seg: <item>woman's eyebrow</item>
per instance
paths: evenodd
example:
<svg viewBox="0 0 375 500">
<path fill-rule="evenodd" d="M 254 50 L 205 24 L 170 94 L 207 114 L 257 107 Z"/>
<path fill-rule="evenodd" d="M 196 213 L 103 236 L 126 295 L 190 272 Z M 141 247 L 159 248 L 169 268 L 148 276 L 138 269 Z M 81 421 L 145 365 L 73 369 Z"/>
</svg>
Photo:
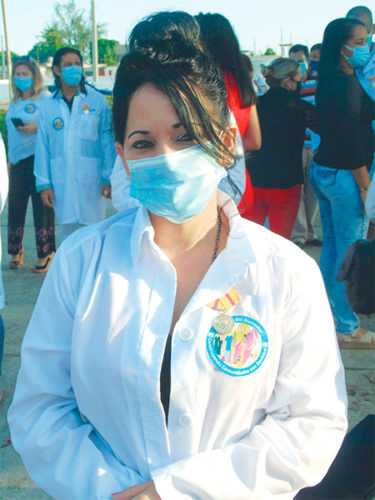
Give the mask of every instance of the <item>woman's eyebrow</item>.
<svg viewBox="0 0 375 500">
<path fill-rule="evenodd" d="M 172 128 L 176 129 L 182 126 L 182 122 L 178 122 L 174 124 L 173 123 Z"/>
<path fill-rule="evenodd" d="M 140 133 L 138 134 L 146 135 L 150 133 L 149 131 L 145 130 L 136 130 L 132 132 L 131 132 L 128 137 L 128 139 L 135 134 Z"/>
</svg>

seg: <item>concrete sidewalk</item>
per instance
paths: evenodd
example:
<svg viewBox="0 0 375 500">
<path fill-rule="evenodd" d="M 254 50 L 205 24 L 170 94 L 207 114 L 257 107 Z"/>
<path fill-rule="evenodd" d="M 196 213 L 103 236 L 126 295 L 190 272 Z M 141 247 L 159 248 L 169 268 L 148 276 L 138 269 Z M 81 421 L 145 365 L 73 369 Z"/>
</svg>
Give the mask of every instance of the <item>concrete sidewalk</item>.
<svg viewBox="0 0 375 500">
<path fill-rule="evenodd" d="M 0 387 L 4 390 L 5 398 L 3 403 L 0 407 L 0 499 L 31 500 L 36 499 L 40 500 L 51 498 L 41 490 L 29 479 L 20 459 L 11 446 L 8 427 L 6 421 L 6 413 L 11 401 L 20 360 L 19 356 L 20 346 L 25 330 L 33 309 L 44 275 L 36 275 L 29 270 L 36 260 L 34 237 L 31 214 L 29 209 L 24 240 L 25 254 L 25 267 L 15 271 L 8 270 L 8 256 L 6 252 L 6 228 L 7 214 L 5 210 L 1 220 L 3 259 L 2 269 L 6 293 L 7 306 L 2 312 L 6 330 L 5 349 L 3 365 L 3 374 L 0 378 Z M 375 391 L 375 350 L 342 350 L 342 356 L 345 366 L 349 404 L 349 421 L 351 428 L 369 413 L 374 413 Z M 375 331 L 375 317 L 361 317 L 362 326 Z M 316 259 L 319 257 L 320 249 L 309 247 L 306 251 Z M 113 209 L 108 211 L 113 214 Z"/>
</svg>

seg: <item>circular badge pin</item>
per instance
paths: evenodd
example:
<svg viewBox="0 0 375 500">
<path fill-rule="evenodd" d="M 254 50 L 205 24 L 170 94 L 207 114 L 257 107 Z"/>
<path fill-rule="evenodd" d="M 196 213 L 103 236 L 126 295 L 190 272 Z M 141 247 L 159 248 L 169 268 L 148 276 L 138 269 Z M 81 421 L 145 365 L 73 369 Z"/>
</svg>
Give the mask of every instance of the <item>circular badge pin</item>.
<svg viewBox="0 0 375 500">
<path fill-rule="evenodd" d="M 36 110 L 36 105 L 32 103 L 28 103 L 27 105 L 26 103 L 25 109 L 24 107 L 25 112 L 29 114 L 33 114 Z"/>
<path fill-rule="evenodd" d="M 220 314 L 220 315 L 216 317 L 213 321 L 213 326 L 219 335 L 226 335 L 230 333 L 233 329 L 235 325 L 235 323 L 232 317 L 226 314 Z"/>
<path fill-rule="evenodd" d="M 224 336 L 216 329 L 215 324 L 211 328 L 207 336 L 207 352 L 212 362 L 222 371 L 233 376 L 244 376 L 254 372 L 262 365 L 267 355 L 269 346 L 268 337 L 266 331 L 260 323 L 254 319 L 240 315 L 230 317 L 233 321 L 233 327 L 229 333 Z"/>
<path fill-rule="evenodd" d="M 63 129 L 64 125 L 64 122 L 62 118 L 60 117 L 53 119 L 53 128 L 54 126 L 55 130 L 59 130 Z"/>
</svg>

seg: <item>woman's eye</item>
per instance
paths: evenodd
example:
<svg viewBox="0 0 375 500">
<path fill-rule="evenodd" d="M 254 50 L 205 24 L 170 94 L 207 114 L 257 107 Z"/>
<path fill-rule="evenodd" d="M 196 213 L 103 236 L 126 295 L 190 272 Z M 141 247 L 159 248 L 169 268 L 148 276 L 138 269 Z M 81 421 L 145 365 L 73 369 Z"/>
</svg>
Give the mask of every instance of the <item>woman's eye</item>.
<svg viewBox="0 0 375 500">
<path fill-rule="evenodd" d="M 194 139 L 191 134 L 187 133 L 189 132 L 184 132 L 178 136 L 177 141 L 182 142 L 190 142 L 194 140 Z"/>
<path fill-rule="evenodd" d="M 145 149 L 150 148 L 153 146 L 152 142 L 145 140 L 138 140 L 134 142 L 132 146 L 135 149 Z"/>
</svg>

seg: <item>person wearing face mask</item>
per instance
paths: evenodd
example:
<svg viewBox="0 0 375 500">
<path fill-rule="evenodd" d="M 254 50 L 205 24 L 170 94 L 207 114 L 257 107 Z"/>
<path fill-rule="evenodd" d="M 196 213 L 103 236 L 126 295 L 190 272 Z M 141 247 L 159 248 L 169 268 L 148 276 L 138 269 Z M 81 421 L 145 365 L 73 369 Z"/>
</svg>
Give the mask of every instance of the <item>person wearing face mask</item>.
<svg viewBox="0 0 375 500">
<path fill-rule="evenodd" d="M 8 136 L 9 184 L 8 219 L 8 252 L 11 256 L 9 267 L 13 269 L 18 269 L 23 265 L 24 257 L 24 250 L 22 244 L 27 207 L 29 198 L 31 197 L 33 210 L 37 255 L 38 259 L 32 270 L 38 273 L 47 271 L 55 251 L 55 226 L 53 209 L 43 205 L 40 195 L 36 190 L 34 172 L 33 174 L 39 112 L 40 107 L 50 94 L 43 86 L 43 81 L 38 64 L 29 57 L 22 57 L 13 64 L 11 82 L 14 97 L 11 102 L 6 115 L 6 121 Z"/>
<path fill-rule="evenodd" d="M 373 42 L 373 35 L 374 31 L 373 18 L 371 10 L 364 6 L 357 6 L 350 9 L 346 16 L 347 18 L 351 18 L 359 20 L 365 25 L 367 32 L 367 42 L 370 52 L 368 60 L 366 55 L 363 56 L 366 60 L 365 64 L 361 65 L 356 68 L 356 74 L 363 88 L 373 101 L 375 101 L 375 45 Z"/>
<path fill-rule="evenodd" d="M 321 142 L 310 169 L 310 180 L 318 198 L 322 223 L 323 243 L 320 265 L 336 323 L 337 334 L 340 342 L 351 342 L 354 347 L 365 343 L 369 347 L 375 347 L 375 334 L 360 327 L 359 318 L 351 308 L 345 293 L 345 284 L 336 280 L 338 268 L 347 250 L 354 241 L 366 237 L 368 222 L 364 208 L 370 182 L 369 169 L 373 161 L 374 151 L 374 134 L 371 123 L 374 118 L 374 103 L 362 88 L 355 74 L 356 69 L 368 61 L 370 52 L 366 27 L 358 19 L 343 18 L 332 21 L 325 29 L 319 68 L 319 81 L 316 96 L 317 108 L 320 126 Z"/>
<path fill-rule="evenodd" d="M 357 19 L 365 25 L 368 34 L 367 41 L 370 51 L 370 56 L 367 62 L 362 66 L 357 67 L 355 71 L 358 79 L 362 87 L 370 98 L 375 102 L 375 44 L 373 41 L 374 26 L 373 22 L 373 18 L 371 10 L 363 6 L 358 6 L 353 8 L 348 12 L 346 17 Z M 375 156 L 370 171 L 370 176 L 373 177 L 375 172 Z M 375 134 L 375 118 L 372 123 L 372 126 Z"/>
<path fill-rule="evenodd" d="M 304 181 L 302 165 L 302 152 L 306 127 L 318 131 L 315 106 L 300 99 L 301 79 L 301 70 L 299 64 L 289 58 L 277 58 L 268 66 L 262 69 L 270 89 L 258 99 L 258 111 L 263 140 L 260 150 L 252 152 L 246 163 L 254 189 L 254 207 L 248 214 L 248 218 L 260 224 L 264 224 L 267 216 L 271 230 L 287 238 L 291 237 L 297 214 L 301 196 L 301 187 Z"/>
<path fill-rule="evenodd" d="M 294 244 L 241 217 L 232 199 L 217 188 L 235 158 L 237 126 L 231 124 L 223 75 L 215 60 L 191 42 L 190 28 L 197 30 L 196 20 L 185 12 L 163 12 L 146 18 L 133 29 L 126 54 L 119 65 L 114 88 L 113 117 L 116 147 L 131 183 L 131 193 L 141 204 L 73 234 L 59 249 L 45 281 L 22 345 L 21 368 L 8 416 L 13 447 L 20 453 L 31 478 L 54 498 L 76 500 L 88 499 L 149 500 L 193 498 L 203 500 L 293 498 L 300 488 L 320 481 L 338 450 L 346 430 L 344 379 L 330 310 L 317 264 Z"/>
<path fill-rule="evenodd" d="M 292 236 L 292 241 L 303 249 L 306 245 L 313 246 L 321 246 L 322 242 L 317 235 L 314 227 L 316 219 L 318 215 L 318 201 L 309 181 L 309 169 L 315 152 L 320 139 L 318 134 L 306 128 L 302 158 L 304 181 L 300 204 Z M 317 84 L 318 72 L 318 67 L 320 56 L 321 44 L 314 44 L 310 50 L 306 81 L 302 82 L 301 91 L 301 98 L 307 102 L 315 105 L 315 96 Z M 291 58 L 298 60 L 298 51 L 293 51 L 291 47 Z"/>
<path fill-rule="evenodd" d="M 34 169 L 37 189 L 45 206 L 54 208 L 60 227 L 60 236 L 62 241 L 82 225 L 88 225 L 102 220 L 105 216 L 105 198 L 111 198 L 110 175 L 112 171 L 115 155 L 112 133 L 111 114 L 107 101 L 101 94 L 86 84 L 83 76 L 82 57 L 79 51 L 70 47 L 57 50 L 53 60 L 53 72 L 55 77 L 56 91 L 41 107 Z"/>
<path fill-rule="evenodd" d="M 301 83 L 305 82 L 308 76 L 309 68 L 309 62 L 308 64 L 309 56 L 309 51 L 307 46 L 300 44 L 296 44 L 289 48 L 289 57 L 296 61 L 299 65 L 301 69 Z"/>
</svg>

